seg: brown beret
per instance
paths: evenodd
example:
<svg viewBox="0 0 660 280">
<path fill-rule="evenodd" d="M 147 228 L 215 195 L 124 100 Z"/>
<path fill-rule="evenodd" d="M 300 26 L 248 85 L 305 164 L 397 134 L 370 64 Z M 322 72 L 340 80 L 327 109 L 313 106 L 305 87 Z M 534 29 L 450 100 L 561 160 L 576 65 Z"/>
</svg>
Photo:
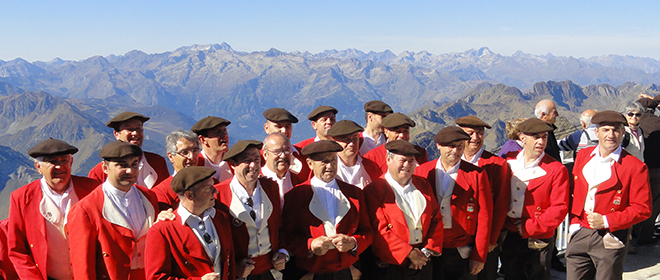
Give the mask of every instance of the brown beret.
<svg viewBox="0 0 660 280">
<path fill-rule="evenodd" d="M 537 118 L 530 118 L 518 124 L 518 129 L 523 133 L 527 135 L 531 135 L 543 132 L 547 132 L 552 131 L 554 130 L 552 126 L 551 126 L 547 123 Z"/>
<path fill-rule="evenodd" d="M 609 110 L 603 110 L 605 111 L 596 112 L 598 113 L 594 114 L 591 120 L 592 123 L 598 125 L 598 126 L 608 124 L 620 124 L 627 125 L 627 119 L 620 113 L 615 111 Z"/>
<path fill-rule="evenodd" d="M 311 156 L 322 153 L 331 152 L 339 152 L 344 149 L 339 144 L 334 141 L 330 140 L 321 140 L 309 144 L 305 146 L 302 150 L 302 154 L 307 156 Z"/>
<path fill-rule="evenodd" d="M 191 189 L 194 185 L 212 177 L 216 172 L 214 168 L 202 166 L 189 166 L 191 167 L 186 167 L 177 172 L 175 176 L 171 179 L 171 190 L 180 195 L 186 191 Z"/>
<path fill-rule="evenodd" d="M 388 142 L 384 145 L 385 149 L 392 153 L 401 155 L 406 156 L 419 156 L 420 154 L 412 143 L 407 142 L 409 141 L 401 140 L 396 140 Z"/>
<path fill-rule="evenodd" d="M 312 121 L 316 121 L 322 113 L 329 112 L 331 112 L 336 115 L 338 112 L 339 111 L 335 108 L 330 106 L 328 106 L 322 105 L 324 106 L 320 106 L 313 110 L 308 116 L 308 120 Z"/>
<path fill-rule="evenodd" d="M 655 109 L 658 104 L 657 100 L 645 98 L 642 98 L 636 101 L 636 102 L 640 103 L 644 108 L 648 108 Z M 658 96 L 660 96 L 659 94 Z"/>
<path fill-rule="evenodd" d="M 99 154 L 103 159 L 111 161 L 114 159 L 122 158 L 128 156 L 135 156 L 142 157 L 142 152 L 141 148 L 136 145 L 126 142 L 118 141 L 114 141 L 105 145 L 101 150 Z"/>
<path fill-rule="evenodd" d="M 287 110 L 283 108 L 272 108 L 268 109 L 263 112 L 263 116 L 268 120 L 274 122 L 283 122 L 298 123 L 299 120 L 292 114 Z"/>
<path fill-rule="evenodd" d="M 40 142 L 30 149 L 28 151 L 28 155 L 34 158 L 45 156 L 54 156 L 68 154 L 74 154 L 79 151 L 76 147 L 69 144 L 61 140 L 50 138 L 51 139 L 44 140 Z"/>
<path fill-rule="evenodd" d="M 135 118 L 139 119 L 142 123 L 143 123 L 149 120 L 150 118 L 135 112 L 130 112 L 126 111 L 119 114 L 106 123 L 107 126 L 116 129 L 114 130 L 118 130 L 119 125 L 123 122 Z"/>
<path fill-rule="evenodd" d="M 400 113 L 393 113 L 382 119 L 381 126 L 387 128 L 393 128 L 398 127 L 403 125 L 407 125 L 410 127 L 414 127 L 417 125 L 414 121 L 404 114 Z"/>
<path fill-rule="evenodd" d="M 463 131 L 463 129 L 457 126 L 447 126 L 439 131 L 432 139 L 442 146 L 446 146 L 455 141 L 461 141 L 470 140 L 471 138 L 467 133 Z"/>
<path fill-rule="evenodd" d="M 457 118 L 455 122 L 458 126 L 465 127 L 477 128 L 484 127 L 490 129 L 491 129 L 491 126 L 475 116 L 466 116 L 465 117 Z"/>
<path fill-rule="evenodd" d="M 379 113 L 393 113 L 393 111 L 391 107 L 387 104 L 386 103 L 379 100 L 373 100 L 364 104 L 364 111 L 366 112 Z"/>
<path fill-rule="evenodd" d="M 327 135 L 335 137 L 335 136 L 339 136 L 352 134 L 356 132 L 360 132 L 364 131 L 364 128 L 363 128 L 359 125 L 353 121 L 349 120 L 343 120 L 336 122 L 332 127 L 332 128 L 328 130 Z"/>
<path fill-rule="evenodd" d="M 259 141 L 255 140 L 241 140 L 236 143 L 225 153 L 223 157 L 223 161 L 226 161 L 240 154 L 246 150 L 250 147 L 254 147 L 258 149 L 262 149 L 263 143 Z"/>
<path fill-rule="evenodd" d="M 199 135 L 205 135 L 207 130 L 211 129 L 219 125 L 223 125 L 227 126 L 231 124 L 231 122 L 230 121 L 223 118 L 212 116 L 208 116 L 204 118 L 203 118 L 197 122 L 192 126 L 191 131 Z"/>
</svg>

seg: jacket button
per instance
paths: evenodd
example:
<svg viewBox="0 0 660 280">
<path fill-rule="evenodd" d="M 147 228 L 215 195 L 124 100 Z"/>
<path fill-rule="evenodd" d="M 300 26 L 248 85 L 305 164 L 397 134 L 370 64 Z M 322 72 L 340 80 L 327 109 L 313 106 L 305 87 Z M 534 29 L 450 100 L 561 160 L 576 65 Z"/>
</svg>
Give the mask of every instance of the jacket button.
<svg viewBox="0 0 660 280">
<path fill-rule="evenodd" d="M 473 200 L 475 199 L 471 197 L 469 200 L 471 202 L 475 201 Z"/>
<path fill-rule="evenodd" d="M 620 194 L 622 193 L 621 190 L 617 190 L 617 193 Z"/>
<path fill-rule="evenodd" d="M 393 227 L 392 224 L 388 224 L 387 227 L 389 229 L 391 229 Z"/>
<path fill-rule="evenodd" d="M 471 220 L 471 216 L 467 216 L 467 220 Z"/>
<path fill-rule="evenodd" d="M 38 268 L 40 266 L 37 264 L 34 265 Z"/>
<path fill-rule="evenodd" d="M 29 245 L 31 249 L 32 248 L 35 246 L 32 244 Z"/>
<path fill-rule="evenodd" d="M 577 174 L 575 177 L 574 175 L 574 179 L 577 180 L 578 178 Z"/>
<path fill-rule="evenodd" d="M 102 252 L 102 256 L 107 257 L 110 255 L 106 252 Z"/>
<path fill-rule="evenodd" d="M 537 207 L 537 210 L 540 211 L 541 209 L 541 207 Z"/>
<path fill-rule="evenodd" d="M 613 208 L 612 207 L 611 212 L 615 212 L 615 209 Z"/>
</svg>

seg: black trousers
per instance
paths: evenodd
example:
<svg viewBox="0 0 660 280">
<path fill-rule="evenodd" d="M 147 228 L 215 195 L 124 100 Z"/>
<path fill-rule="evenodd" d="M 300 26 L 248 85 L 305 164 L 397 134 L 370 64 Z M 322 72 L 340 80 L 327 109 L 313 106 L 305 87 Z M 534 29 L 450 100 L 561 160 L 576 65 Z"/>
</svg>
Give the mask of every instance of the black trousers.
<svg viewBox="0 0 660 280">
<path fill-rule="evenodd" d="M 433 279 L 472 280 L 476 280 L 476 275 L 470 275 L 470 269 L 469 258 L 463 259 L 456 248 L 443 248 L 441 257 L 431 257 L 431 261 L 433 265 Z"/>
<path fill-rule="evenodd" d="M 549 244 L 541 249 L 530 249 L 528 246 L 528 239 L 524 239 L 517 233 L 509 232 L 503 242 L 500 257 L 502 264 L 501 270 L 507 280 L 511 279 L 518 280 L 550 280 L 551 276 L 550 272 L 551 268 L 552 251 L 555 246 L 555 236 L 541 240 Z"/>
</svg>

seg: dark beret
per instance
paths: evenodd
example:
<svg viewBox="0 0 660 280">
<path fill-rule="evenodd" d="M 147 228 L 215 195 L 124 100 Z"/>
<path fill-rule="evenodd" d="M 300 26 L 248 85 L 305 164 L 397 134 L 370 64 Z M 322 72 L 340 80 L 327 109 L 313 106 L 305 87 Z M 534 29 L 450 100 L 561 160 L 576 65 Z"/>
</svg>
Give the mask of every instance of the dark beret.
<svg viewBox="0 0 660 280">
<path fill-rule="evenodd" d="M 142 152 L 141 148 L 136 145 L 126 142 L 118 141 L 114 141 L 107 144 L 103 147 L 99 153 L 100 157 L 106 160 L 112 161 L 113 159 L 117 159 L 122 158 L 128 156 L 135 156 L 142 157 Z"/>
<path fill-rule="evenodd" d="M 34 158 L 45 156 L 54 156 L 68 154 L 75 154 L 79 149 L 61 140 L 50 138 L 51 139 L 44 140 L 40 142 L 30 149 L 28 151 L 28 155 Z"/>
<path fill-rule="evenodd" d="M 466 116 L 465 117 L 457 118 L 455 122 L 458 126 L 465 127 L 477 128 L 484 127 L 490 129 L 491 129 L 491 126 L 475 116 Z"/>
<path fill-rule="evenodd" d="M 620 124 L 627 125 L 627 119 L 620 113 L 615 111 L 609 110 L 603 110 L 605 111 L 596 112 L 598 113 L 594 114 L 591 120 L 592 123 L 598 125 L 598 126 L 608 124 Z"/>
<path fill-rule="evenodd" d="M 189 166 L 191 167 L 186 167 L 177 172 L 175 176 L 171 179 L 171 190 L 178 194 L 181 194 L 190 189 L 196 184 L 201 182 L 207 179 L 212 177 L 216 172 L 214 168 L 202 166 Z"/>
<path fill-rule="evenodd" d="M 455 141 L 461 141 L 470 140 L 471 138 L 467 133 L 463 131 L 463 129 L 457 126 L 447 126 L 439 131 L 432 139 L 442 146 L 446 146 Z"/>
<path fill-rule="evenodd" d="M 305 146 L 302 150 L 302 154 L 307 156 L 311 156 L 322 153 L 331 152 L 339 152 L 344 149 L 339 144 L 334 141 L 330 140 L 321 140 L 309 144 Z"/>
<path fill-rule="evenodd" d="M 420 153 L 415 147 L 415 146 L 407 141 L 403 140 L 395 140 L 389 142 L 384 145 L 385 149 L 392 153 L 401 155 L 406 156 L 416 156 L 420 155 Z"/>
<path fill-rule="evenodd" d="M 414 127 L 417 125 L 414 121 L 404 114 L 400 113 L 393 113 L 382 119 L 381 126 L 387 128 L 393 128 L 398 127 L 402 125 L 407 125 L 410 127 Z"/>
<path fill-rule="evenodd" d="M 282 108 L 272 108 L 268 109 L 263 112 L 263 116 L 268 120 L 274 122 L 283 122 L 298 123 L 299 120 L 292 114 L 287 110 Z"/>
<path fill-rule="evenodd" d="M 324 106 L 320 106 L 313 110 L 308 116 L 308 120 L 312 121 L 316 121 L 322 113 L 329 112 L 331 112 L 336 115 L 338 112 L 339 111 L 335 108 L 330 106 L 328 106 L 322 105 Z"/>
<path fill-rule="evenodd" d="M 138 119 L 143 123 L 149 120 L 150 118 L 135 112 L 130 112 L 126 111 L 119 114 L 106 123 L 107 126 L 116 129 L 114 130 L 118 130 L 119 125 L 123 122 L 131 119 L 136 118 Z"/>
<path fill-rule="evenodd" d="M 352 134 L 356 132 L 360 132 L 364 131 L 364 128 L 363 128 L 359 125 L 353 121 L 349 120 L 343 120 L 336 122 L 328 132 L 327 134 L 334 137 L 337 136 L 347 135 Z"/>
<path fill-rule="evenodd" d="M 537 118 L 530 118 L 518 124 L 518 129 L 523 133 L 527 135 L 531 135 L 543 132 L 547 132 L 552 131 L 554 130 L 552 126 L 545 122 Z"/>
<path fill-rule="evenodd" d="M 223 157 L 223 161 L 226 161 L 240 154 L 246 150 L 250 147 L 254 147 L 258 149 L 262 149 L 263 143 L 259 141 L 253 140 L 241 140 L 236 143 L 225 153 Z"/>
<path fill-rule="evenodd" d="M 389 105 L 384 102 L 377 100 L 373 100 L 364 104 L 364 111 L 366 112 L 379 113 L 393 113 L 392 109 Z"/>
<path fill-rule="evenodd" d="M 644 108 L 648 108 L 655 109 L 659 102 L 654 99 L 642 98 L 636 101 L 641 104 Z M 659 94 L 658 96 L 660 96 Z"/>
<path fill-rule="evenodd" d="M 223 125 L 227 126 L 231 124 L 231 122 L 230 121 L 223 118 L 212 116 L 208 116 L 204 118 L 203 118 L 197 122 L 192 126 L 191 131 L 199 135 L 205 135 L 206 131 L 215 127 L 219 125 Z"/>
</svg>

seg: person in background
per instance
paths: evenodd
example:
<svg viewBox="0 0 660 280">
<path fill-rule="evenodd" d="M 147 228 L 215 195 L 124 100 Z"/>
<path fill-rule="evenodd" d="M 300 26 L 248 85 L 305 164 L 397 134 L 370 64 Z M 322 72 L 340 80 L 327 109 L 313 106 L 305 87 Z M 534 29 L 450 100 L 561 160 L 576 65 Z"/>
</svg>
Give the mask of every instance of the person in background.
<svg viewBox="0 0 660 280">
<path fill-rule="evenodd" d="M 378 100 L 373 100 L 364 104 L 366 127 L 364 131 L 360 133 L 363 141 L 359 149 L 360 154 L 364 155 L 371 150 L 383 144 L 387 141 L 387 137 L 384 135 L 381 123 L 384 118 L 393 113 L 392 108 L 387 104 Z"/>
<path fill-rule="evenodd" d="M 295 145 L 297 148 L 302 150 L 305 146 L 313 142 L 321 140 L 331 140 L 327 134 L 327 133 L 331 127 L 335 124 L 336 120 L 337 109 L 333 107 L 324 105 L 316 108 L 308 115 L 308 118 L 311 122 L 312 127 L 315 131 L 315 137 L 303 140 Z"/>
<path fill-rule="evenodd" d="M 510 140 L 507 141 L 501 148 L 497 155 L 504 158 L 508 152 L 517 151 L 522 150 L 523 143 L 520 131 L 518 128 L 518 124 L 526 120 L 528 118 L 519 118 L 507 122 L 505 126 L 506 131 L 508 136 Z"/>
<path fill-rule="evenodd" d="M 370 178 L 367 170 L 377 170 L 378 166 L 371 161 L 363 160 L 359 152 L 359 135 L 364 129 L 353 121 L 347 120 L 343 120 L 338 122 L 328 131 L 328 135 L 336 142 L 342 146 L 343 150 L 337 153 L 338 161 L 337 178 L 349 184 L 354 185 L 362 189 L 376 178 Z"/>
<path fill-rule="evenodd" d="M 638 102 L 632 102 L 626 106 L 622 112 L 627 121 L 627 126 L 625 126 L 625 134 L 621 144 L 627 152 L 628 152 L 643 162 L 644 162 L 644 153 L 645 147 L 643 131 L 639 125 L 641 116 L 645 112 L 645 108 Z"/>
<path fill-rule="evenodd" d="M 561 151 L 572 151 L 574 154 L 574 159 L 578 151 L 584 148 L 597 145 L 598 143 L 598 139 L 595 132 L 596 126 L 595 124 L 592 124 L 591 119 L 596 112 L 596 111 L 590 109 L 582 112 L 580 119 L 580 123 L 583 130 L 578 130 L 562 139 L 558 141 L 558 146 Z"/>
<path fill-rule="evenodd" d="M 197 160 L 197 166 L 205 166 L 214 168 L 217 171 L 214 176 L 218 183 L 233 177 L 233 171 L 227 162 L 222 160 L 229 147 L 229 139 L 227 129 L 231 122 L 223 118 L 212 116 L 208 116 L 196 122 L 192 127 L 191 131 L 198 135 L 200 145 L 202 150 L 195 159 Z"/>
<path fill-rule="evenodd" d="M 291 162 L 293 158 L 292 153 L 292 147 L 288 138 L 282 132 L 273 132 L 267 136 L 264 140 L 261 154 L 265 161 L 264 165 L 261 169 L 261 175 L 276 182 L 279 186 L 280 206 L 284 207 L 284 195 L 294 187 L 303 182 L 298 177 L 291 173 L 290 168 Z"/>
<path fill-rule="evenodd" d="M 266 119 L 264 126 L 264 131 L 268 134 L 279 132 L 285 135 L 289 141 L 291 140 L 293 127 L 292 126 L 293 123 L 298 123 L 298 120 L 295 116 L 285 109 L 281 108 L 271 108 L 264 111 L 263 115 Z M 309 167 L 307 166 L 305 158 L 299 149 L 293 145 L 291 145 L 291 154 L 293 157 L 290 162 L 289 169 L 293 175 L 297 176 L 300 181 L 304 181 L 308 179 L 310 172 Z"/>
</svg>

